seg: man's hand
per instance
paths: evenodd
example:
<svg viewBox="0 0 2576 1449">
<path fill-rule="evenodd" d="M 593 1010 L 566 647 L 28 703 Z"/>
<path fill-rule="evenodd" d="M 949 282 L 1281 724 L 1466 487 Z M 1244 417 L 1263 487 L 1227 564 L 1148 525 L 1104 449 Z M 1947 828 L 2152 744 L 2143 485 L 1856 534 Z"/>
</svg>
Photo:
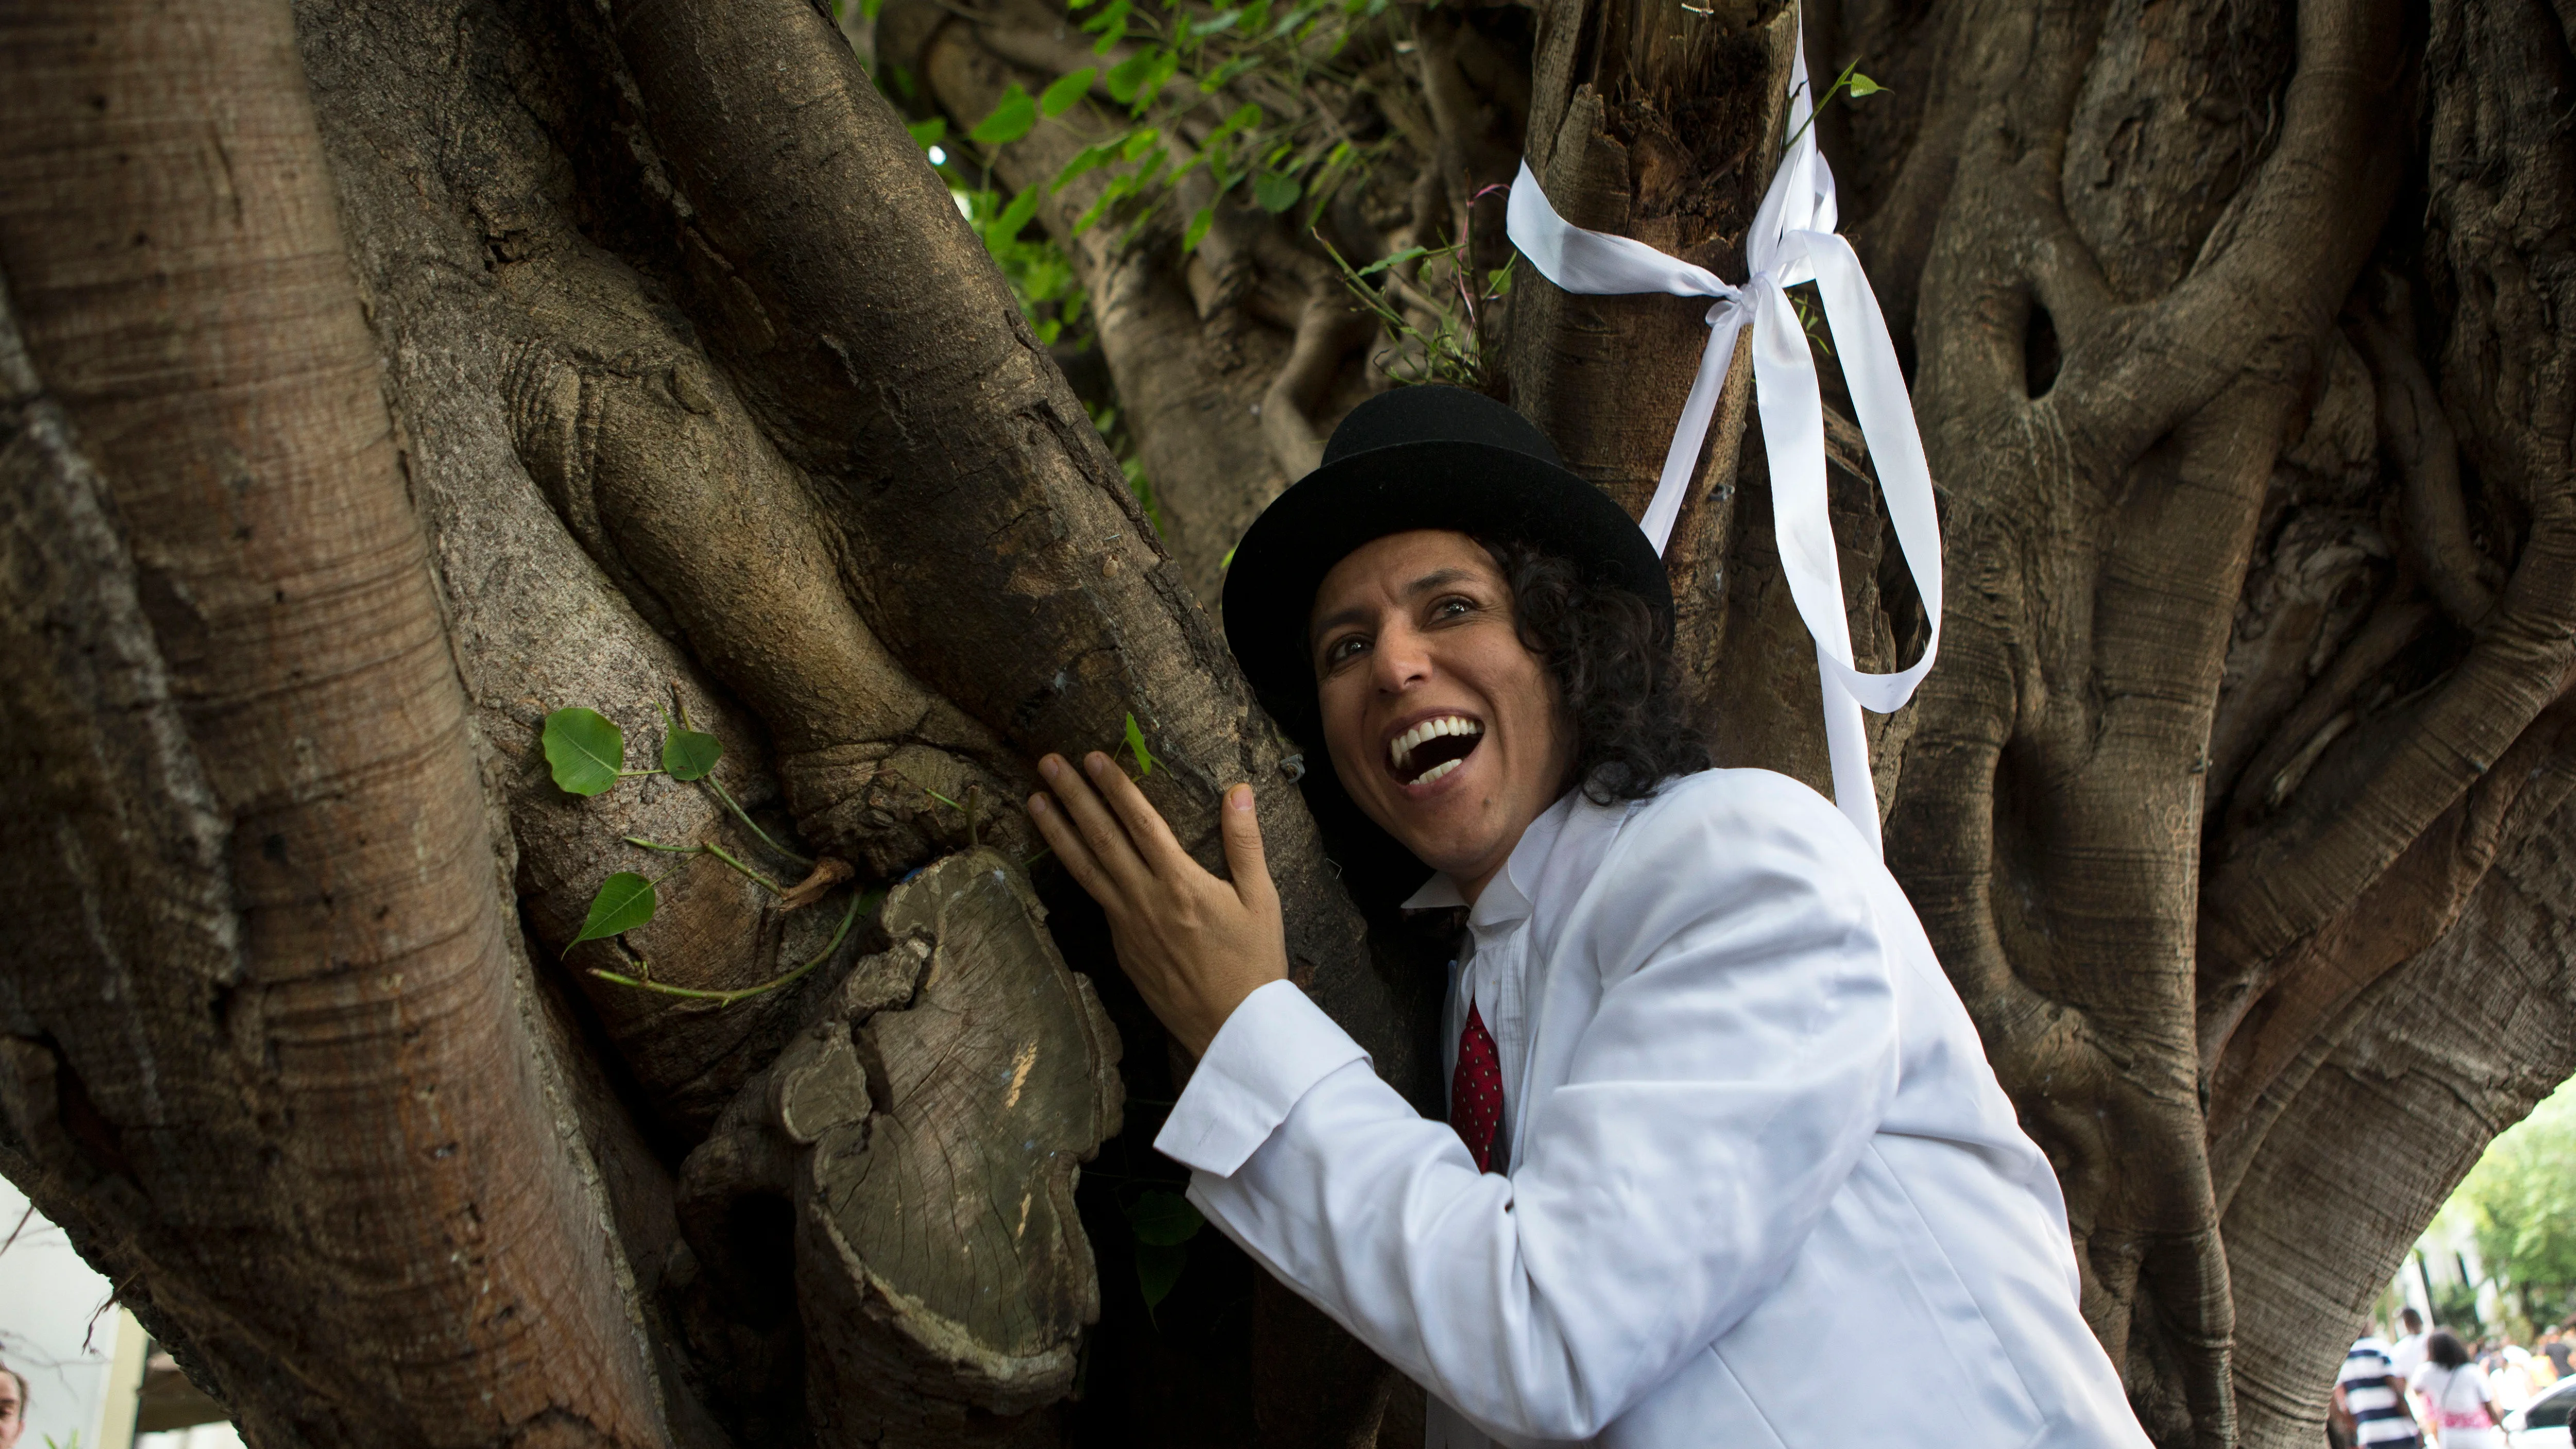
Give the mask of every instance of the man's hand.
<svg viewBox="0 0 2576 1449">
<path fill-rule="evenodd" d="M 1043 757 L 1038 768 L 1053 793 L 1030 797 L 1027 811 L 1061 863 L 1106 912 L 1119 962 L 1167 1030 L 1194 1060 L 1202 1055 L 1225 1020 L 1251 991 L 1287 976 L 1282 908 L 1267 869 L 1250 786 L 1237 784 L 1225 793 L 1221 826 L 1232 882 L 1217 879 L 1183 851 L 1159 814 L 1107 755 L 1092 752 L 1079 771 L 1057 754 Z"/>
</svg>

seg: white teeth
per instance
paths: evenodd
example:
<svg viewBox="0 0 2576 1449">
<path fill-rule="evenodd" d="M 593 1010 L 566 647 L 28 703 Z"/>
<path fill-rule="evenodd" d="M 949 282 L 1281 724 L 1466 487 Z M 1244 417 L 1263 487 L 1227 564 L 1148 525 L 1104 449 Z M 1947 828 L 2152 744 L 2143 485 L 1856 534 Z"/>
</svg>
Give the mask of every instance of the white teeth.
<svg viewBox="0 0 2576 1449">
<path fill-rule="evenodd" d="M 1448 735 L 1472 736 L 1481 734 L 1481 725 L 1470 719 L 1457 716 L 1445 716 L 1425 721 L 1403 732 L 1389 741 L 1391 764 L 1400 771 L 1406 766 L 1412 750 L 1428 739 Z"/>
<path fill-rule="evenodd" d="M 1411 783 L 1417 785 L 1426 785 L 1440 779 L 1463 764 L 1463 758 L 1446 761 L 1432 768 Z"/>
</svg>

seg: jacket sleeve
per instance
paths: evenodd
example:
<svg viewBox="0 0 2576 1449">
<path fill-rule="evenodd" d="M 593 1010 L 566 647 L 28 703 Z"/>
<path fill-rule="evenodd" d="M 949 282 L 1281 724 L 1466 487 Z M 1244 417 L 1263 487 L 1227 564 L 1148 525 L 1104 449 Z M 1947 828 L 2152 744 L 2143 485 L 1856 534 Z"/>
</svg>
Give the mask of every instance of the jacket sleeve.
<svg viewBox="0 0 2576 1449">
<path fill-rule="evenodd" d="M 1450 1127 L 1416 1115 L 1317 1008 L 1284 982 L 1254 994 L 1222 1028 L 1157 1144 L 1193 1168 L 1192 1201 L 1248 1252 L 1435 1395 L 1503 1441 L 1589 1439 L 1731 1327 L 1774 1288 L 1875 1130 L 1895 1091 L 1898 1058 L 1891 968 L 1863 881 L 1880 866 L 1829 804 L 1792 782 L 1710 790 L 1698 778 L 1639 809 L 1574 911 L 1551 970 L 1598 970 L 1603 992 L 1564 1082 L 1538 1099 L 1511 1176 L 1480 1174 Z"/>
</svg>

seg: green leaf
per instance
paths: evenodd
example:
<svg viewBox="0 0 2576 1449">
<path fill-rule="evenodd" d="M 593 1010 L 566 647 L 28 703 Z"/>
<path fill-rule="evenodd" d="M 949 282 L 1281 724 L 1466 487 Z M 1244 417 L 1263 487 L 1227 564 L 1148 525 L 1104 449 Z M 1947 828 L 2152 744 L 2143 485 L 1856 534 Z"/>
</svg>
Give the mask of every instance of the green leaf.
<svg viewBox="0 0 2576 1449">
<path fill-rule="evenodd" d="M 1194 252 L 1212 226 L 1214 209 L 1211 204 L 1199 208 L 1193 215 L 1185 232 L 1183 246 L 1184 254 Z"/>
<path fill-rule="evenodd" d="M 1134 132 L 1127 138 L 1120 151 L 1121 158 L 1132 163 L 1145 156 L 1160 140 L 1159 128 L 1143 127 Z"/>
<path fill-rule="evenodd" d="M 1117 152 L 1118 143 L 1114 141 L 1089 146 L 1074 155 L 1048 184 L 1049 195 L 1058 193 L 1069 183 L 1084 174 L 1103 165 Z"/>
<path fill-rule="evenodd" d="M 594 897 L 582 930 L 567 946 L 566 950 L 587 941 L 607 938 L 643 926 L 653 918 L 659 903 L 654 883 L 643 876 L 630 872 L 619 872 L 608 877 Z"/>
<path fill-rule="evenodd" d="M 1234 27 L 1244 17 L 1241 9 L 1226 9 L 1207 19 L 1194 22 L 1189 26 L 1189 33 L 1195 37 L 1204 37 L 1216 34 Z"/>
<path fill-rule="evenodd" d="M 1020 191 L 994 221 L 990 223 L 985 233 L 989 240 L 1007 241 L 1018 237 L 1034 215 L 1039 197 L 1037 186 L 1033 184 Z"/>
<path fill-rule="evenodd" d="M 1131 175 L 1117 175 L 1112 178 L 1092 204 L 1075 222 L 1072 232 L 1079 237 L 1118 204 L 1137 189 L 1136 178 Z"/>
<path fill-rule="evenodd" d="M 1427 255 L 1431 249 L 1425 246 L 1408 247 L 1357 270 L 1352 275 L 1363 278 Z"/>
<path fill-rule="evenodd" d="M 1018 140 L 1031 130 L 1037 119 L 1036 103 L 1017 82 L 1011 82 L 992 111 L 969 132 L 970 138 L 986 145 L 1005 145 Z"/>
<path fill-rule="evenodd" d="M 1302 183 L 1295 177 L 1274 172 L 1266 172 L 1254 178 L 1253 185 L 1254 198 L 1264 211 L 1275 214 L 1286 211 L 1295 204 L 1303 192 Z"/>
<path fill-rule="evenodd" d="M 1172 1247 L 1185 1243 L 1199 1232 L 1204 1223 L 1202 1215 L 1184 1196 L 1168 1191 L 1148 1190 L 1125 1210 L 1137 1241 L 1146 1245 Z"/>
<path fill-rule="evenodd" d="M 1138 764 L 1140 776 L 1151 774 L 1155 764 L 1155 758 L 1148 748 L 1142 729 L 1133 713 L 1129 711 L 1125 718 L 1124 730 L 1126 742 Z"/>
<path fill-rule="evenodd" d="M 722 756 L 723 748 L 717 737 L 708 733 L 684 729 L 673 729 L 666 735 L 661 752 L 662 768 L 674 779 L 685 782 L 696 781 L 711 773 Z"/>
<path fill-rule="evenodd" d="M 1098 72 L 1096 67 L 1087 67 L 1066 75 L 1047 86 L 1039 98 L 1039 109 L 1046 118 L 1054 118 L 1062 115 L 1080 101 L 1087 93 Z"/>
<path fill-rule="evenodd" d="M 1154 68 L 1161 51 L 1148 46 L 1110 69 L 1104 79 L 1104 84 L 1111 97 L 1123 105 L 1133 101 L 1141 84 Z"/>
<path fill-rule="evenodd" d="M 926 149 L 944 140 L 947 133 L 947 122 L 944 117 L 934 116 L 910 125 L 907 129 L 918 145 Z"/>
<path fill-rule="evenodd" d="M 1221 558 L 1220 563 L 1221 572 L 1229 569 L 1232 559 L 1235 555 L 1236 547 L 1230 547 Z"/>
<path fill-rule="evenodd" d="M 1175 1287 L 1186 1265 L 1187 1249 L 1180 1247 L 1165 1247 L 1139 1244 L 1136 1249 L 1136 1275 L 1139 1288 L 1149 1310 L 1159 1305 Z"/>
<path fill-rule="evenodd" d="M 1885 88 L 1867 76 L 1855 72 L 1850 76 L 1848 85 L 1850 96 L 1855 99 L 1882 92 Z"/>
<path fill-rule="evenodd" d="M 616 724 L 591 709 L 574 707 L 551 712 L 543 723 L 542 744 L 555 784 L 568 793 L 585 797 L 598 795 L 616 781 L 624 764 L 623 733 Z"/>
<path fill-rule="evenodd" d="M 1132 8 L 1130 0 L 1112 0 L 1111 4 L 1102 12 L 1083 24 L 1083 28 L 1097 32 L 1100 38 L 1092 47 L 1094 53 L 1105 56 L 1126 38 L 1126 23 Z"/>
</svg>

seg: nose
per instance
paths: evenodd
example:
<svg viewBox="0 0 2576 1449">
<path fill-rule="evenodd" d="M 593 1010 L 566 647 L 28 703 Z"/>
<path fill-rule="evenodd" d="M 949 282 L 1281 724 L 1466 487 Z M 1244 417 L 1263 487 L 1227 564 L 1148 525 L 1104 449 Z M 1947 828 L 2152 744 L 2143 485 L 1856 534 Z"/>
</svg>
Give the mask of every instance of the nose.
<svg viewBox="0 0 2576 1449">
<path fill-rule="evenodd" d="M 1433 672 L 1427 638 L 1420 632 L 1400 622 L 1382 630 L 1371 652 L 1372 682 L 1380 692 L 1393 694 L 1401 693 L 1430 679 Z"/>
</svg>

